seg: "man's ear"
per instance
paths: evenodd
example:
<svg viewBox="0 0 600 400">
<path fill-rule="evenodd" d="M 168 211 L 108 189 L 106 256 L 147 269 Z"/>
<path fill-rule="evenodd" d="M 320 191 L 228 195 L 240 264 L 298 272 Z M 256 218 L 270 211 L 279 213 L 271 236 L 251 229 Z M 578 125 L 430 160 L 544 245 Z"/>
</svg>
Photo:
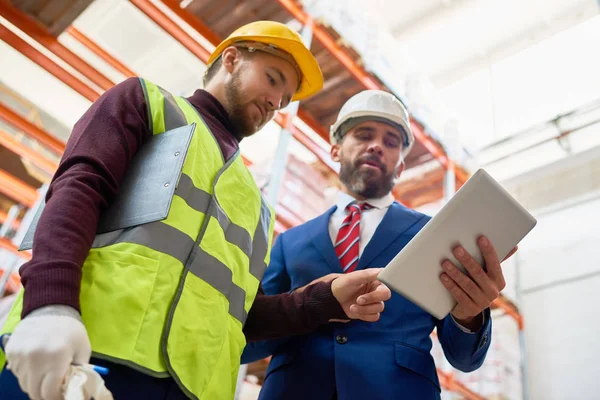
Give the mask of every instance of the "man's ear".
<svg viewBox="0 0 600 400">
<path fill-rule="evenodd" d="M 222 54 L 222 62 L 223 66 L 228 73 L 232 74 L 236 65 L 240 62 L 241 58 L 241 53 L 239 49 L 233 46 L 230 46 L 225 49 Z"/>
<path fill-rule="evenodd" d="M 331 146 L 331 150 L 330 151 L 331 157 L 334 162 L 340 162 L 341 158 L 340 156 L 341 148 L 340 144 L 335 144 Z"/>
<path fill-rule="evenodd" d="M 395 174 L 395 180 L 398 181 L 405 167 L 405 163 L 403 159 L 402 161 L 401 159 L 400 164 L 397 168 L 397 170 Z"/>
</svg>

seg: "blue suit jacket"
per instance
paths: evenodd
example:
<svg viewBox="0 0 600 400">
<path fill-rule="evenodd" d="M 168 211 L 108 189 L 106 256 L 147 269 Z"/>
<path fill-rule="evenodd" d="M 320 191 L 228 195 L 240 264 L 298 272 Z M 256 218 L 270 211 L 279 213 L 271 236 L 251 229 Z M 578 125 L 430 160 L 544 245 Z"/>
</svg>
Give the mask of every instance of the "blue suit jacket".
<svg viewBox="0 0 600 400">
<path fill-rule="evenodd" d="M 430 352 L 432 345 L 430 336 L 435 326 L 446 357 L 453 366 L 463 371 L 473 371 L 483 363 L 491 338 L 491 320 L 488 309 L 485 324 L 477 333 L 468 333 L 461 330 L 449 316 L 439 321 L 402 296 L 392 292 L 392 298 L 388 301 L 379 321 L 375 323 L 356 321 L 345 323 L 331 323 L 310 334 L 284 339 L 247 344 L 241 362 L 247 363 L 273 354 L 259 399 L 292 399 L 330 400 L 336 389 L 339 400 L 366 399 L 439 399 L 440 389 L 435 366 Z M 305 285 L 318 278 L 333 272 L 342 273 L 328 230 L 329 217 L 335 211 L 335 206 L 323 215 L 280 235 L 273 248 L 270 262 L 262 282 L 266 294 L 284 293 Z M 431 218 L 393 202 L 361 256 L 357 269 L 385 266 L 415 235 Z"/>
</svg>

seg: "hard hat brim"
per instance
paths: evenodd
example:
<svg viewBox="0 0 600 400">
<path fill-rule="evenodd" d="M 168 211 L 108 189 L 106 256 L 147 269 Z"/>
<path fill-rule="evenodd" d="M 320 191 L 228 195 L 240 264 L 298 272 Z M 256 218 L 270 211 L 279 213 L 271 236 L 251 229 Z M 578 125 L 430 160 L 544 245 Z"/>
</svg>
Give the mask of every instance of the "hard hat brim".
<svg viewBox="0 0 600 400">
<path fill-rule="evenodd" d="M 299 88 L 293 96 L 291 101 L 298 101 L 310 97 L 322 89 L 324 83 L 322 73 L 319 65 L 315 57 L 305 45 L 299 42 L 285 38 L 264 36 L 247 36 L 240 38 L 230 38 L 220 43 L 211 55 L 206 66 L 210 66 L 222 53 L 226 48 L 238 42 L 254 41 L 272 45 L 281 50 L 289 54 L 295 61 L 302 75 L 302 79 Z"/>
</svg>

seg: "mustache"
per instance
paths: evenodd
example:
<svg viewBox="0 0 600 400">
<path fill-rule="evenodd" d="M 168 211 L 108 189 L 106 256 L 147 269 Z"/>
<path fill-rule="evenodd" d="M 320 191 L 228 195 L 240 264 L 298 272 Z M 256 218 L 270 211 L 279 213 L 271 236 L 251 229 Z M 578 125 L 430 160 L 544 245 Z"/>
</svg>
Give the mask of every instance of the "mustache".
<svg viewBox="0 0 600 400">
<path fill-rule="evenodd" d="M 362 164 L 368 163 L 376 166 L 382 170 L 383 172 L 387 172 L 385 166 L 381 160 L 380 158 L 373 154 L 369 154 L 367 155 L 362 157 L 357 160 L 355 164 L 356 168 Z"/>
</svg>

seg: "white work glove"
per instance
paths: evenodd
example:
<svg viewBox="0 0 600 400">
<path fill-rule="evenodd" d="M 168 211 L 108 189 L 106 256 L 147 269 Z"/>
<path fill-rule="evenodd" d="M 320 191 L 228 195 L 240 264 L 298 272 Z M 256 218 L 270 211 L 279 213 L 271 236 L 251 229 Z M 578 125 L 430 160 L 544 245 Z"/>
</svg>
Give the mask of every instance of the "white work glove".
<svg viewBox="0 0 600 400">
<path fill-rule="evenodd" d="M 72 364 L 88 364 L 91 356 L 91 347 L 86 330 L 77 311 L 71 307 L 62 305 L 51 305 L 35 310 L 24 318 L 16 327 L 5 347 L 7 366 L 16 377 L 22 390 L 33 400 L 62 400 L 62 385 Z"/>
</svg>

